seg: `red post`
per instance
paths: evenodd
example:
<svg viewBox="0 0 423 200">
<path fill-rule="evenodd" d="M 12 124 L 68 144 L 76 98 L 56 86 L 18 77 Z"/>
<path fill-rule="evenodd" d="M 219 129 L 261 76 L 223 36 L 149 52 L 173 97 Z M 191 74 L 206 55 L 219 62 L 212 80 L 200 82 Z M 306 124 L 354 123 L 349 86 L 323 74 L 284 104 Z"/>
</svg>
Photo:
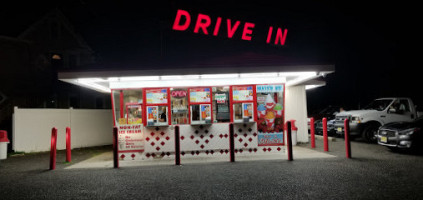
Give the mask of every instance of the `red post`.
<svg viewBox="0 0 423 200">
<path fill-rule="evenodd" d="M 175 129 L 175 165 L 180 165 L 181 161 L 180 156 L 180 131 L 179 126 L 176 126 Z"/>
<path fill-rule="evenodd" d="M 325 118 L 324 117 L 322 121 L 323 129 L 323 135 L 324 147 L 324 151 L 328 151 L 329 150 L 328 143 L 327 127 L 327 119 Z"/>
<path fill-rule="evenodd" d="M 235 162 L 235 156 L 234 145 L 235 147 L 234 142 L 234 125 L 231 123 L 230 122 L 229 129 L 229 134 L 230 150 L 230 162 Z"/>
<path fill-rule="evenodd" d="M 114 168 L 119 168 L 118 153 L 118 129 L 119 128 L 115 127 L 113 129 L 113 154 Z"/>
<path fill-rule="evenodd" d="M 66 162 L 71 162 L 71 131 L 70 127 L 66 127 Z"/>
<path fill-rule="evenodd" d="M 293 159 L 292 145 L 292 141 L 291 132 L 292 132 L 291 127 L 292 127 L 291 125 L 291 121 L 288 121 L 287 124 L 287 139 L 288 155 L 288 161 L 292 161 Z"/>
<path fill-rule="evenodd" d="M 51 142 L 50 159 L 50 170 L 54 170 L 56 167 L 56 150 L 57 134 L 57 130 L 55 127 L 53 128 L 52 129 Z"/>
<path fill-rule="evenodd" d="M 351 150 L 349 134 L 349 120 L 347 119 L 345 119 L 344 124 L 344 134 L 345 140 L 346 156 L 347 158 L 351 158 Z"/>
<path fill-rule="evenodd" d="M 314 120 L 313 116 L 310 120 L 310 130 L 311 144 L 311 148 L 315 148 L 315 129 Z"/>
</svg>

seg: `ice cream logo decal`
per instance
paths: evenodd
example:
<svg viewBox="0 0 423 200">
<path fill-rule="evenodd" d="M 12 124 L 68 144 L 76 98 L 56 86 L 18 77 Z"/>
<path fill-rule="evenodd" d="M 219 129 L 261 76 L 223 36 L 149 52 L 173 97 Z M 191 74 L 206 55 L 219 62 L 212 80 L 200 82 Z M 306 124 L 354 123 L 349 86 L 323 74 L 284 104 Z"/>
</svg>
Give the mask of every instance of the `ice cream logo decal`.
<svg viewBox="0 0 423 200">
<path fill-rule="evenodd" d="M 264 103 L 258 105 L 257 109 L 258 111 L 258 128 L 259 132 L 258 137 L 259 146 L 276 146 L 284 144 L 283 135 L 283 108 L 282 104 L 275 102 L 270 93 L 266 95 Z"/>
<path fill-rule="evenodd" d="M 256 25 L 253 23 L 248 22 L 234 21 L 230 19 L 223 20 L 222 17 L 217 17 L 216 20 L 212 20 L 210 16 L 200 13 L 197 17 L 194 28 L 193 33 L 201 33 L 205 35 L 209 35 L 210 34 L 214 36 L 223 35 L 228 38 L 232 38 L 237 35 L 237 30 L 239 30 L 240 25 L 244 24 L 240 34 L 242 40 L 251 41 L 253 38 L 254 29 Z M 283 46 L 285 43 L 288 30 L 282 28 L 276 27 L 275 35 L 273 26 L 269 26 L 267 33 L 266 43 L 269 44 L 279 45 Z M 176 31 L 186 31 L 189 29 L 191 22 L 191 14 L 187 11 L 178 9 L 176 15 L 172 28 L 172 29 Z M 227 34 L 220 30 L 224 23 L 226 24 L 226 30 Z"/>
</svg>

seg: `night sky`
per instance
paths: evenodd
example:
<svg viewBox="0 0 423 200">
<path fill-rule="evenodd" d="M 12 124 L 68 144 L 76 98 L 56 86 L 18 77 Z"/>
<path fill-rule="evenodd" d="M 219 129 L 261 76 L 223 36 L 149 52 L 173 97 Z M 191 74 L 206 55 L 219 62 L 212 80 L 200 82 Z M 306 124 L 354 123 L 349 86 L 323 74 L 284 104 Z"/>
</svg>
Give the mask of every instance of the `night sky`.
<svg viewBox="0 0 423 200">
<path fill-rule="evenodd" d="M 319 109 L 331 105 L 339 105 L 352 110 L 369 103 L 373 98 L 395 96 L 410 97 L 423 107 L 423 99 L 420 94 L 419 81 L 421 76 L 417 71 L 419 64 L 413 61 L 419 51 L 412 47 L 419 47 L 414 39 L 417 34 L 417 6 L 394 3 L 355 1 L 349 3 L 334 1 L 298 1 L 294 3 L 286 1 L 239 1 L 235 2 L 221 1 L 200 2 L 190 1 L 159 1 L 153 4 L 142 1 L 127 1 L 111 2 L 110 1 L 35 1 L 30 3 L 17 1 L 10 5 L 3 5 L 0 9 L 0 35 L 16 37 L 31 24 L 53 9 L 57 8 L 62 11 L 77 31 L 98 55 L 98 66 L 106 67 L 139 68 L 160 62 L 173 62 L 180 63 L 217 57 L 235 56 L 249 53 L 278 56 L 284 59 L 286 64 L 335 64 L 336 72 L 326 77 L 327 86 L 307 91 L 309 110 Z M 197 13 L 208 14 L 214 21 L 217 17 L 256 23 L 252 41 L 240 40 L 241 31 L 237 32 L 233 39 L 226 38 L 223 31 L 218 37 L 193 33 L 193 24 L 188 31 L 180 32 L 171 29 L 178 8 L 189 11 L 195 21 Z M 269 26 L 287 28 L 288 32 L 285 46 L 265 44 L 266 32 Z"/>
</svg>

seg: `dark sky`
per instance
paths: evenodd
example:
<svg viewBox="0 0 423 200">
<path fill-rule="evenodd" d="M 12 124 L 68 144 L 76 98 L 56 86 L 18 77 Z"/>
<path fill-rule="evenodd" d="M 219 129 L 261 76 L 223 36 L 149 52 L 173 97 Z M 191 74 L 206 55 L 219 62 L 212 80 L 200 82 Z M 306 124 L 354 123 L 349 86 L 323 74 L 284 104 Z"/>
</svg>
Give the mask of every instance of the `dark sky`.
<svg viewBox="0 0 423 200">
<path fill-rule="evenodd" d="M 423 99 L 420 97 L 418 63 L 412 61 L 418 52 L 411 47 L 417 46 L 415 38 L 417 24 L 417 6 L 397 3 L 358 1 L 236 1 L 159 1 L 153 4 L 142 1 L 84 1 L 53 1 L 15 2 L 11 5 L 5 5 L 0 8 L 0 35 L 16 36 L 32 23 L 52 9 L 59 8 L 98 55 L 100 63 L 136 67 L 160 61 L 175 62 L 182 63 L 186 61 L 251 53 L 280 56 L 286 59 L 286 64 L 335 64 L 336 72 L 326 77 L 328 86 L 308 91 L 309 111 L 332 104 L 352 108 L 365 105 L 374 98 L 389 96 L 410 96 L 422 106 Z M 193 25 L 188 31 L 180 32 L 170 30 L 178 8 L 191 12 L 195 20 L 198 13 L 208 14 L 214 20 L 218 17 L 256 23 L 252 41 L 240 40 L 240 31 L 231 39 L 226 38 L 223 33 L 216 37 L 193 33 Z M 289 29 L 285 46 L 265 44 L 267 26 L 278 26 Z"/>
</svg>

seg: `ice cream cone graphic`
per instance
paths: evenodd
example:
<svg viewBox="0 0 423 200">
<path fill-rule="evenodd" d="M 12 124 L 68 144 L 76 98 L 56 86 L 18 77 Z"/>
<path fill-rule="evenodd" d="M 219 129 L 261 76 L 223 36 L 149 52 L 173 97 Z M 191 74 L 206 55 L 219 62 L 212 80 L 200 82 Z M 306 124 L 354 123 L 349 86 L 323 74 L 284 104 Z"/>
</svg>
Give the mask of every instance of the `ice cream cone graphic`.
<svg viewBox="0 0 423 200">
<path fill-rule="evenodd" d="M 275 107 L 275 102 L 273 98 L 272 98 L 270 94 L 268 94 L 265 101 L 265 105 L 266 109 L 270 111 L 271 110 Z"/>
<path fill-rule="evenodd" d="M 268 111 L 266 114 L 265 118 L 266 120 L 267 129 L 269 130 L 273 130 L 274 126 L 275 119 L 275 115 L 273 111 Z"/>
<path fill-rule="evenodd" d="M 266 114 L 266 106 L 265 108 L 264 104 L 260 104 L 259 106 L 258 104 L 257 110 L 258 118 L 264 118 Z"/>
<path fill-rule="evenodd" d="M 276 118 L 281 118 L 283 113 L 282 112 L 283 108 L 281 104 L 279 104 L 279 103 L 275 105 L 274 110 L 276 114 Z"/>
</svg>

